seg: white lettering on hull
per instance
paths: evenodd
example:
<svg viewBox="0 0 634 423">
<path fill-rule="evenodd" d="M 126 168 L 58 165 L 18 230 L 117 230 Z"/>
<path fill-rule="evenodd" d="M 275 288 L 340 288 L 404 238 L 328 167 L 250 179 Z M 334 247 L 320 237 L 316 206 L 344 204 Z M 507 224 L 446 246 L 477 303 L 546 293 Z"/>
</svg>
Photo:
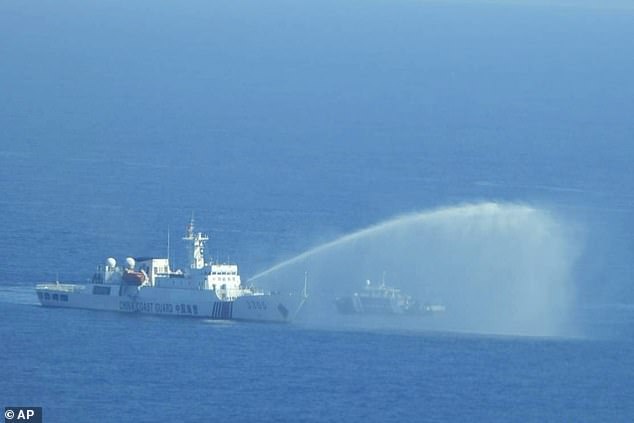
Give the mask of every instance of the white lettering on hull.
<svg viewBox="0 0 634 423">
<path fill-rule="evenodd" d="M 187 315 L 199 315 L 199 309 L 197 304 L 180 304 L 162 303 L 146 302 L 124 301 L 119 301 L 119 310 L 126 312 L 137 312 L 151 314 L 164 314 Z"/>
</svg>

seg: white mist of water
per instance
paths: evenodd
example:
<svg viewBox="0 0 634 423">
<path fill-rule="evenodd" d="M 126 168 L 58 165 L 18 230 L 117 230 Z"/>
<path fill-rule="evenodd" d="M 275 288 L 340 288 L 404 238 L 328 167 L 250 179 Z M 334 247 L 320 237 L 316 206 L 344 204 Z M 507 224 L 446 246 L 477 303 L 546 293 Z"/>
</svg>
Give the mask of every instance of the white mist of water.
<svg viewBox="0 0 634 423">
<path fill-rule="evenodd" d="M 342 237 L 312 249 L 255 275 L 249 280 L 282 290 L 295 290 L 305 271 L 309 272 L 310 297 L 305 315 L 306 322 L 323 325 L 347 325 L 413 329 L 455 330 L 480 333 L 552 336 L 573 334 L 569 317 L 574 295 L 572 274 L 579 247 L 564 224 L 547 211 L 527 206 L 510 204 L 482 203 L 441 209 L 402 216 Z M 339 315 L 334 305 L 335 298 L 361 290 L 367 278 L 379 282 L 385 272 L 385 283 L 395 287 L 423 302 L 440 302 L 446 306 L 445 313 L 427 317 L 397 316 L 372 317 Z"/>
</svg>

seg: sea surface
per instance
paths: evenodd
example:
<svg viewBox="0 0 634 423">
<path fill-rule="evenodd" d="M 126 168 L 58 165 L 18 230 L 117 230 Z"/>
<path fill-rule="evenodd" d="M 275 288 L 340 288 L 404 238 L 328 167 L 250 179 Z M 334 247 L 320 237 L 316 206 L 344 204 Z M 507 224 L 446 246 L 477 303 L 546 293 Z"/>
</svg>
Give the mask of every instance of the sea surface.
<svg viewBox="0 0 634 423">
<path fill-rule="evenodd" d="M 44 422 L 385 421 L 634 421 L 634 74 L 634 9 L 626 2 L 353 1 L 173 1 L 0 2 L 0 406 L 43 406 Z M 308 270 L 310 295 L 305 314 L 289 325 L 183 319 L 39 307 L 33 286 L 44 281 L 84 282 L 107 257 L 166 256 L 181 262 L 179 239 L 191 217 L 211 238 L 206 254 L 216 262 L 237 261 L 244 280 L 272 289 L 299 289 Z M 383 273 L 390 284 L 448 305 L 445 315 L 426 319 L 337 317 L 333 299 L 359 290 L 367 279 L 380 280 Z"/>
</svg>

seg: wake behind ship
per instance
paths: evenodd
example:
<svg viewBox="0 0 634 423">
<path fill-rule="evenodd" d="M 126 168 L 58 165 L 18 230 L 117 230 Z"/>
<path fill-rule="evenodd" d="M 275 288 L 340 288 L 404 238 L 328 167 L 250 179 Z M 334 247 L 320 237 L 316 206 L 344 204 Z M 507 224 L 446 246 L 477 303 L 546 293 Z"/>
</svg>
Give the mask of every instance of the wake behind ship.
<svg viewBox="0 0 634 423">
<path fill-rule="evenodd" d="M 194 222 L 192 218 L 183 239 L 186 243 L 190 262 L 188 271 L 172 270 L 168 258 L 127 258 L 123 267 L 118 266 L 115 258 L 108 258 L 104 266 L 99 266 L 91 281 L 85 284 L 47 283 L 35 286 L 38 298 L 42 306 L 78 308 L 161 315 L 196 317 L 221 320 L 242 320 L 272 322 L 289 322 L 296 316 L 306 299 L 306 288 L 302 294 L 273 294 L 242 285 L 237 264 L 222 264 L 206 263 L 204 256 L 205 243 L 209 238 L 201 232 L 194 233 Z"/>
</svg>

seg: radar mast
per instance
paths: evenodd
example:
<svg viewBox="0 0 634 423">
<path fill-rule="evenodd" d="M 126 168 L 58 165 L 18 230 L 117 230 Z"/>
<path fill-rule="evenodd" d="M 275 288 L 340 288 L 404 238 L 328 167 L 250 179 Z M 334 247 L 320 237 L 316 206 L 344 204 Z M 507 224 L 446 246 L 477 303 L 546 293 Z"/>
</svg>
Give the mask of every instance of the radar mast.
<svg viewBox="0 0 634 423">
<path fill-rule="evenodd" d="M 205 267 L 204 256 L 204 245 L 205 241 L 210 240 L 208 236 L 200 232 L 195 233 L 194 228 L 194 218 L 192 214 L 190 222 L 187 226 L 185 238 L 183 236 L 184 241 L 188 242 L 187 249 L 188 247 L 188 258 L 190 262 L 189 265 L 190 269 L 201 269 Z"/>
</svg>

